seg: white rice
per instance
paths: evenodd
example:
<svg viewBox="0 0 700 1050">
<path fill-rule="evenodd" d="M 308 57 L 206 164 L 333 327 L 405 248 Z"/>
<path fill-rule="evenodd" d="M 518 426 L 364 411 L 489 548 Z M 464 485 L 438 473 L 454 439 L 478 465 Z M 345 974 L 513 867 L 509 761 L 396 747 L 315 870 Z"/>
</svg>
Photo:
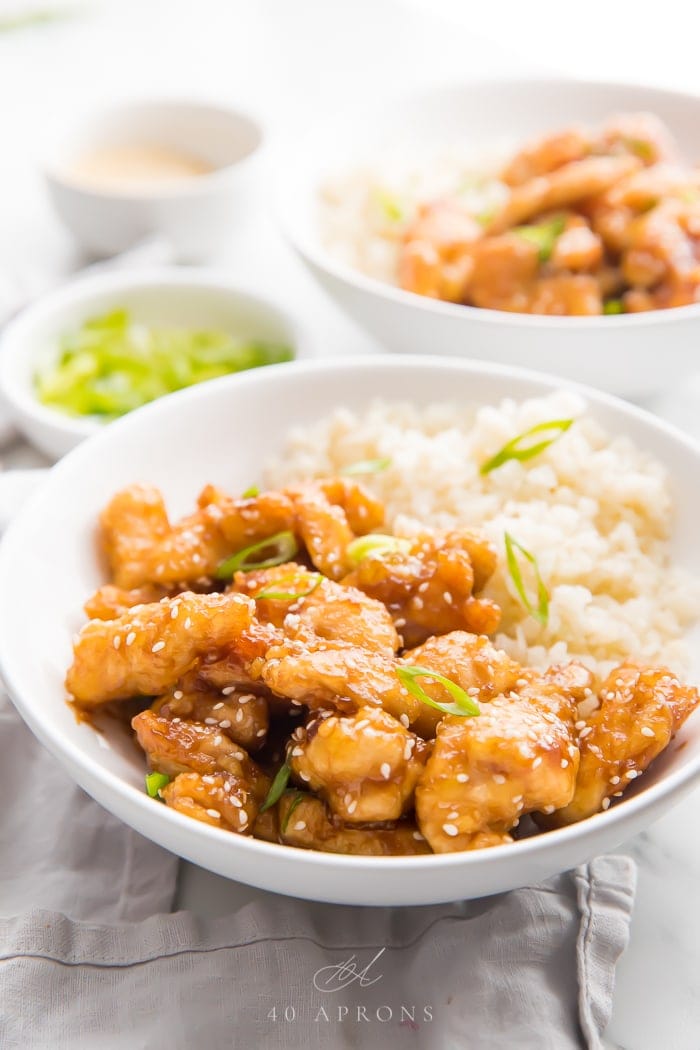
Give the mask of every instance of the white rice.
<svg viewBox="0 0 700 1050">
<path fill-rule="evenodd" d="M 491 212 L 508 197 L 508 188 L 493 176 L 507 150 L 499 146 L 486 157 L 483 153 L 476 159 L 473 152 L 456 148 L 425 152 L 421 162 L 409 164 L 401 157 L 386 157 L 371 166 L 361 167 L 327 180 L 321 188 L 319 204 L 319 229 L 322 242 L 329 252 L 342 262 L 375 278 L 393 284 L 398 284 L 398 262 L 399 248 L 404 231 L 415 215 L 420 204 L 446 195 L 458 197 L 470 213 L 477 215 Z"/>
<path fill-rule="evenodd" d="M 587 411 L 580 396 L 563 391 L 542 398 L 473 409 L 440 404 L 419 410 L 407 404 L 375 403 L 360 415 L 341 409 L 322 421 L 291 432 L 282 457 L 268 468 L 266 481 L 274 486 L 309 477 L 330 475 L 357 461 L 390 457 L 389 469 L 360 479 L 386 503 L 388 527 L 407 536 L 423 527 L 478 529 L 495 544 L 500 564 L 486 592 L 503 608 L 502 624 L 494 642 L 523 663 L 539 667 L 579 658 L 600 676 L 625 659 L 662 663 L 680 672 L 688 665 L 683 633 L 700 614 L 699 582 L 670 565 L 670 533 L 673 515 L 667 475 L 663 466 L 624 437 L 611 437 Z M 548 624 L 543 628 L 525 609 L 506 567 L 504 541 L 506 531 L 534 556 L 549 594 Z M 527 462 L 510 461 L 483 477 L 478 468 L 509 440 L 540 422 L 574 417 L 575 424 L 546 450 Z M 534 595 L 534 578 L 522 561 L 527 593 Z"/>
</svg>

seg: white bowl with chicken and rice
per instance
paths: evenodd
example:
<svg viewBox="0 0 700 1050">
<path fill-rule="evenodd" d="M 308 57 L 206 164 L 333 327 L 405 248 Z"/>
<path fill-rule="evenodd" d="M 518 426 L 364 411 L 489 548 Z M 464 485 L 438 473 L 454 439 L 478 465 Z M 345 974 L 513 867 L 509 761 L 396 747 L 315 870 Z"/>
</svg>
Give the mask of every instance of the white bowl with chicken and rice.
<svg viewBox="0 0 700 1050">
<path fill-rule="evenodd" d="M 386 356 L 378 358 L 294 364 L 193 387 L 130 414 L 66 457 L 10 527 L 0 549 L 0 664 L 13 699 L 33 731 L 89 794 L 148 838 L 216 873 L 280 893 L 341 903 L 387 905 L 428 903 L 501 892 L 564 870 L 636 834 L 691 789 L 700 771 L 700 715 L 695 714 L 700 563 L 696 532 L 700 450 L 668 425 L 612 397 L 535 374 L 476 362 Z"/>
<path fill-rule="evenodd" d="M 346 312 L 374 334 L 390 351 L 468 356 L 556 373 L 625 396 L 640 397 L 696 371 L 700 329 L 698 238 L 700 223 L 698 99 L 691 95 L 639 86 L 550 79 L 540 81 L 478 82 L 432 88 L 367 111 L 347 113 L 312 134 L 287 162 L 278 180 L 278 211 L 287 236 L 318 280 Z"/>
</svg>

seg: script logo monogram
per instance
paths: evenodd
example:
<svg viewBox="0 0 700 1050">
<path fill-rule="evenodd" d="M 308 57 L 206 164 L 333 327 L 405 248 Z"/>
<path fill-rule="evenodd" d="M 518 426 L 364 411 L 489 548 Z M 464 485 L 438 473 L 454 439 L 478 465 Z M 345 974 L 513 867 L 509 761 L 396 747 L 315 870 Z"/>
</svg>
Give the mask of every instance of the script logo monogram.
<svg viewBox="0 0 700 1050">
<path fill-rule="evenodd" d="M 363 988 L 369 987 L 381 979 L 381 974 L 371 978 L 367 975 L 371 968 L 386 950 L 383 946 L 363 969 L 359 970 L 357 958 L 354 954 L 347 961 L 323 967 L 316 971 L 313 978 L 313 984 L 318 991 L 331 993 L 341 990 L 356 982 Z"/>
</svg>

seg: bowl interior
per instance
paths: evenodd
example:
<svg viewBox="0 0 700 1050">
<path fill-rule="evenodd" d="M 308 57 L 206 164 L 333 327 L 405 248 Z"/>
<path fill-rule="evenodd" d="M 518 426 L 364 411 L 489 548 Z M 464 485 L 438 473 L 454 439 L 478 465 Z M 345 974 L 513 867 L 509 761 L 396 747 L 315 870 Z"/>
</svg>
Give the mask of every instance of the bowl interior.
<svg viewBox="0 0 700 1050">
<path fill-rule="evenodd" d="M 279 180 L 278 199 L 284 225 L 296 246 L 322 266 L 349 278 L 355 271 L 326 252 L 321 241 L 317 213 L 317 191 L 327 178 L 361 166 L 379 166 L 385 161 L 414 164 L 423 155 L 456 145 L 474 153 L 476 162 L 542 134 L 577 123 L 595 125 L 616 112 L 651 111 L 670 127 L 689 163 L 700 160 L 700 126 L 697 120 L 697 99 L 690 95 L 633 85 L 551 80 L 487 82 L 429 88 L 375 109 L 350 112 L 343 118 L 312 133 Z M 383 284 L 365 277 L 379 291 Z"/>
<path fill-rule="evenodd" d="M 208 481 L 236 493 L 258 481 L 264 460 L 279 452 L 289 428 L 319 418 L 337 406 L 360 409 L 376 396 L 423 405 L 435 401 L 476 404 L 537 395 L 559 386 L 558 382 L 477 363 L 421 359 L 379 358 L 285 365 L 188 389 L 130 415 L 82 446 L 55 467 L 44 487 L 11 525 L 0 551 L 0 657 L 3 675 L 23 715 L 40 738 L 72 771 L 76 778 L 110 808 L 121 797 L 137 827 L 148 820 L 157 841 L 160 827 L 178 823 L 178 852 L 230 874 L 241 849 L 286 855 L 283 864 L 314 864 L 309 854 L 247 841 L 205 827 L 155 805 L 142 793 L 144 759 L 128 738 L 114 729 L 101 735 L 76 721 L 64 701 L 63 678 L 71 657 L 71 638 L 84 622 L 82 603 L 105 578 L 96 547 L 96 520 L 101 507 L 119 487 L 140 480 L 161 486 L 173 516 L 190 511 L 200 489 Z M 700 573 L 696 524 L 700 510 L 700 487 L 688 482 L 698 474 L 700 452 L 665 426 L 620 402 L 589 392 L 589 410 L 614 434 L 624 433 L 664 462 L 670 473 L 677 510 L 673 544 L 675 561 L 693 573 Z M 493 864 L 496 852 L 516 865 L 519 852 L 528 848 L 545 851 L 562 836 L 585 835 L 588 828 L 617 820 L 620 812 L 660 793 L 667 778 L 690 776 L 700 768 L 700 715 L 687 722 L 672 749 L 648 772 L 640 795 L 579 826 L 492 851 L 443 857 L 395 859 L 398 868 L 429 860 L 425 885 L 408 900 L 452 899 L 439 881 L 439 871 L 461 863 L 465 868 Z M 387 859 L 361 858 L 354 893 L 344 898 L 372 903 L 372 876 Z M 340 899 L 328 885 L 316 884 L 311 889 L 291 874 L 281 890 L 322 899 Z M 216 860 L 209 860 L 199 847 L 214 842 Z M 698 632 L 694 632 L 695 678 L 699 676 Z M 330 872 L 339 859 L 325 856 Z"/>
<path fill-rule="evenodd" d="M 48 164 L 53 176 L 70 183 L 79 181 L 78 177 L 71 173 L 71 166 L 87 151 L 95 149 L 138 146 L 160 147 L 190 154 L 204 161 L 215 171 L 238 164 L 257 150 L 262 140 L 262 131 L 253 119 L 236 111 L 203 104 L 171 102 L 146 102 L 132 104 L 89 116 L 52 146 Z M 156 187 L 151 192 L 160 192 L 163 187 Z M 148 187 L 137 192 L 149 193 Z"/>
<path fill-rule="evenodd" d="M 184 272 L 169 276 L 135 275 L 131 272 L 127 275 L 107 275 L 76 282 L 27 311 L 6 332 L 0 345 L 0 381 L 7 397 L 48 419 L 92 432 L 98 424 L 91 420 L 75 419 L 36 402 L 33 391 L 35 370 L 58 356 L 62 338 L 78 330 L 84 321 L 118 309 L 126 309 L 136 321 L 144 324 L 181 326 L 186 328 L 219 329 L 241 338 L 257 339 L 289 345 L 296 353 L 298 349 L 297 333 L 285 315 L 270 304 L 229 287 L 223 282 Z"/>
</svg>

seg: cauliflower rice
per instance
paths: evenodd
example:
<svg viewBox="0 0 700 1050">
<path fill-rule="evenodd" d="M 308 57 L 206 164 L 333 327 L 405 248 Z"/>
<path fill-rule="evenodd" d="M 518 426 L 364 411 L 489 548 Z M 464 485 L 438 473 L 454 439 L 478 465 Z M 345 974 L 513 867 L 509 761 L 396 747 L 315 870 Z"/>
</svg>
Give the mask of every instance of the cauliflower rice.
<svg viewBox="0 0 700 1050">
<path fill-rule="evenodd" d="M 388 457 L 392 461 L 385 471 L 360 478 L 387 506 L 387 526 L 399 535 L 409 535 L 426 525 L 441 528 L 466 528 L 481 531 L 496 545 L 500 565 L 484 593 L 499 603 L 504 615 L 495 643 L 521 662 L 540 668 L 569 659 L 581 660 L 601 677 L 625 658 L 664 664 L 682 672 L 688 660 L 683 634 L 700 613 L 699 582 L 670 565 L 670 533 L 673 511 L 665 467 L 624 437 L 611 437 L 586 411 L 586 402 L 576 394 L 563 391 L 518 403 L 505 399 L 498 407 L 463 408 L 441 403 L 420 410 L 407 404 L 374 403 L 360 415 L 341 408 L 320 422 L 292 431 L 281 458 L 268 466 L 266 480 L 273 488 L 303 478 L 333 474 L 358 461 Z M 520 600 L 505 563 L 504 532 L 534 554 L 549 595 L 549 613 L 546 628 L 530 616 Z M 574 417 L 575 423 L 545 451 L 526 462 L 510 461 L 483 477 L 478 467 L 510 440 L 540 422 Z M 534 578 L 522 561 L 527 593 L 534 594 Z"/>
</svg>

